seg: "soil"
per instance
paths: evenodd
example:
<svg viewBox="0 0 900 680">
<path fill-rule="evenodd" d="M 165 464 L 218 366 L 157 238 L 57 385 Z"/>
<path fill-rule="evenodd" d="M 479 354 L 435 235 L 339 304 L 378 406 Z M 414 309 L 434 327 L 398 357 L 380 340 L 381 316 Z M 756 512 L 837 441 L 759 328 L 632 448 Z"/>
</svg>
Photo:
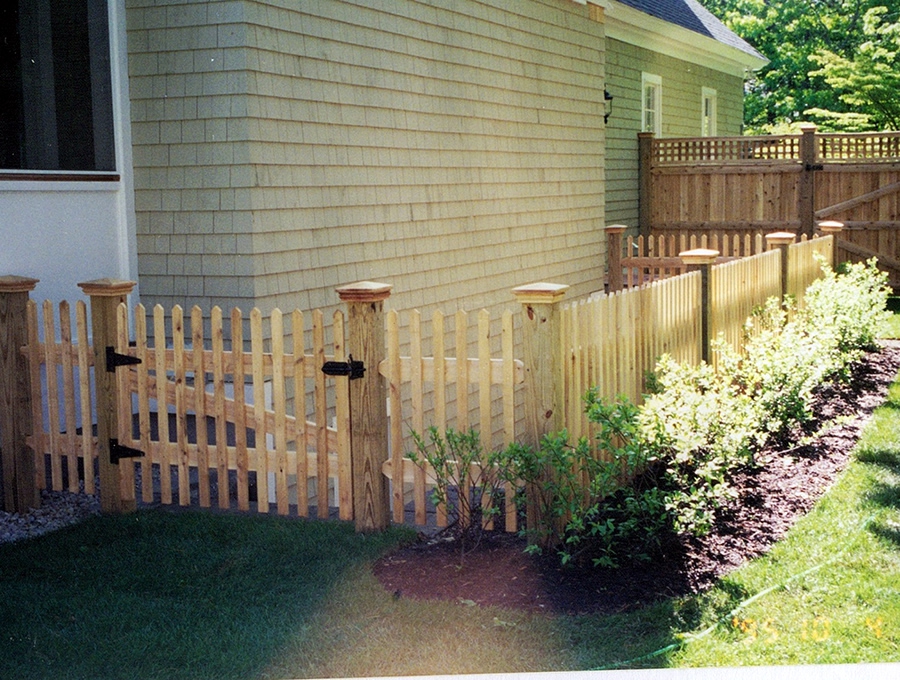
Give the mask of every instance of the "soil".
<svg viewBox="0 0 900 680">
<path fill-rule="evenodd" d="M 900 368 L 900 342 L 886 341 L 881 351 L 869 354 L 854 367 L 851 380 L 845 385 L 829 385 L 818 391 L 814 411 L 816 418 L 795 441 L 805 442 L 786 449 L 769 448 L 759 454 L 760 468 L 737 476 L 738 500 L 720 515 L 713 531 L 706 537 L 670 536 L 665 541 L 660 555 L 652 561 L 624 565 L 618 569 L 561 567 L 555 555 L 533 556 L 524 552 L 525 541 L 514 534 L 488 531 L 478 548 L 466 555 L 461 566 L 458 546 L 440 536 L 425 537 L 379 560 L 373 570 L 385 588 L 396 596 L 420 600 L 442 600 L 552 614 L 611 613 L 631 609 L 657 600 L 699 592 L 750 559 L 765 553 L 829 488 L 850 460 L 851 450 L 871 412 L 884 401 L 887 390 Z M 818 433 L 808 444 L 809 433 Z"/>
</svg>

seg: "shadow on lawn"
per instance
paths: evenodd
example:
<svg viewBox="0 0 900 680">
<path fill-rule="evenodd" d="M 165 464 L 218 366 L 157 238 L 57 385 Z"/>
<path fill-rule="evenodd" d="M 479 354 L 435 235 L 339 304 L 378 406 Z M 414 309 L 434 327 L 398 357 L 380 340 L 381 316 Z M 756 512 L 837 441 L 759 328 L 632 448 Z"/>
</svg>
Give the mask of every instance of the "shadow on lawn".
<svg viewBox="0 0 900 680">
<path fill-rule="evenodd" d="M 894 450 L 875 448 L 860 452 L 857 457 L 860 462 L 875 466 L 879 469 L 879 475 L 880 479 L 874 482 L 870 491 L 865 495 L 865 501 L 873 506 L 896 511 L 900 510 L 900 484 L 895 480 L 900 480 L 900 452 Z M 892 544 L 895 548 L 900 549 L 900 524 L 888 519 L 882 519 L 870 524 L 870 532 Z M 888 407 L 894 409 L 900 408 L 896 401 L 890 401 L 880 408 Z"/>
<path fill-rule="evenodd" d="M 350 524 L 281 518 L 151 510 L 115 517 L 99 517 L 33 540 L 0 546 L 0 677 L 254 678 L 301 632 L 335 586 L 351 571 L 401 540 L 398 531 L 372 537 L 355 534 Z"/>
</svg>

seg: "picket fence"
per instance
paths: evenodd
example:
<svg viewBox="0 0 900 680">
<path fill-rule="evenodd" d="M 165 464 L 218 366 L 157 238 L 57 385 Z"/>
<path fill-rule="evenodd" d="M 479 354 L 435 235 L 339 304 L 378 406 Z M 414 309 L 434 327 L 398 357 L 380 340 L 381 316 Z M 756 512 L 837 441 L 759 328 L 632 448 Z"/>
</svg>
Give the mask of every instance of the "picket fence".
<svg viewBox="0 0 900 680">
<path fill-rule="evenodd" d="M 353 519 L 361 531 L 384 527 L 391 521 L 445 526 L 450 518 L 428 500 L 435 473 L 406 459 L 412 430 L 423 435 L 428 427 L 478 430 L 485 450 L 528 441 L 565 427 L 575 438 L 593 434 L 583 412 L 582 396 L 593 386 L 608 400 L 623 395 L 638 403 L 645 389 L 644 378 L 662 354 L 693 363 L 708 355 L 708 342 L 719 334 L 739 346 L 746 317 L 770 296 L 801 290 L 819 273 L 818 258 L 834 256 L 830 235 L 717 265 L 714 256 L 696 270 L 633 288 L 566 302 L 564 285 L 540 284 L 515 290 L 521 307 L 494 318 L 486 311 L 422 317 L 418 311 L 385 313 L 364 297 L 344 298 L 349 312 L 270 313 L 194 309 L 127 307 L 121 281 L 111 285 L 119 297 L 97 293 L 105 284 L 94 285 L 89 303 L 27 303 L 22 338 L 13 342 L 15 356 L 24 355 L 30 399 L 12 398 L 8 386 L 23 383 L 1 376 L 0 395 L 8 411 L 27 403 L 24 444 L 3 449 L 25 451 L 36 488 L 97 491 L 94 473 L 99 470 L 101 502 L 115 501 L 106 511 L 127 511 L 141 503 L 211 506 L 308 517 Z M 496 500 L 504 530 L 520 528 L 511 486 Z M 352 380 L 350 354 L 365 359 L 364 376 Z M 4 499 L 29 496 L 8 491 L 8 455 L 4 456 Z M 348 370 L 327 376 L 322 369 L 328 363 Z"/>
</svg>

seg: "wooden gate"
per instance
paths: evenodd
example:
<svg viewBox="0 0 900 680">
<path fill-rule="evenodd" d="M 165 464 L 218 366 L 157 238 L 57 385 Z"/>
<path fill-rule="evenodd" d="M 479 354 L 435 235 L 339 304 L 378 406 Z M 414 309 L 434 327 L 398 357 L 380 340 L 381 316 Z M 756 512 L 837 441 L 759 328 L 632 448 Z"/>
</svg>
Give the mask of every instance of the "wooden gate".
<svg viewBox="0 0 900 680">
<path fill-rule="evenodd" d="M 325 325 L 322 311 L 313 311 L 309 333 L 304 327 L 304 314 L 298 310 L 286 317 L 277 308 L 266 320 L 255 307 L 246 320 L 240 309 L 234 308 L 226 321 L 220 308 L 214 307 L 206 320 L 200 307 L 193 307 L 188 318 L 177 305 L 168 316 L 158 305 L 149 317 L 141 304 L 134 309 L 135 340 L 129 343 L 127 310 L 123 304 L 118 309 L 117 375 L 119 422 L 118 451 L 125 489 L 139 489 L 142 501 L 187 505 L 193 500 L 203 507 L 251 509 L 269 513 L 271 504 L 280 515 L 328 517 L 334 507 L 341 519 L 353 518 L 349 452 L 348 376 L 327 377 L 321 370 L 326 361 L 344 361 L 344 319 L 341 311 L 333 314 L 333 350 L 326 354 Z M 311 335 L 311 351 L 307 353 L 305 335 Z"/>
<path fill-rule="evenodd" d="M 94 493 L 99 473 L 101 501 L 107 507 L 128 509 L 139 499 L 145 503 L 209 506 L 304 516 L 353 518 L 349 428 L 349 375 L 327 376 L 322 370 L 324 363 L 345 361 L 344 315 L 336 311 L 329 328 L 321 311 L 284 315 L 277 309 L 266 319 L 254 308 L 246 319 L 238 308 L 225 317 L 217 306 L 206 316 L 195 306 L 187 317 L 179 306 L 168 314 L 158 305 L 149 315 L 140 304 L 133 309 L 134 339 L 130 335 L 126 304 L 111 305 L 113 320 L 108 338 L 102 337 L 103 299 L 91 296 L 90 324 L 87 305 L 80 301 L 72 308 L 64 301 L 60 305 L 28 303 L 27 344 L 32 431 L 26 443 L 34 453 L 37 487 Z M 111 405 L 113 418 L 103 415 L 107 404 Z"/>
</svg>

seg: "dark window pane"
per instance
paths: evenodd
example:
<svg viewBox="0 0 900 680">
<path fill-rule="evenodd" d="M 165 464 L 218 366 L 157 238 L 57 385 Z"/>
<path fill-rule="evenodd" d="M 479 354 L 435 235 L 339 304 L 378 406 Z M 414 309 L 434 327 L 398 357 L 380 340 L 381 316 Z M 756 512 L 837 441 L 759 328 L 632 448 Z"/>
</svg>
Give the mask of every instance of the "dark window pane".
<svg viewBox="0 0 900 680">
<path fill-rule="evenodd" d="M 107 8 L 105 0 L 20 0 L 6 4 L 0 18 L 0 114 L 0 167 L 8 169 L 62 170 L 115 170 Z"/>
</svg>

